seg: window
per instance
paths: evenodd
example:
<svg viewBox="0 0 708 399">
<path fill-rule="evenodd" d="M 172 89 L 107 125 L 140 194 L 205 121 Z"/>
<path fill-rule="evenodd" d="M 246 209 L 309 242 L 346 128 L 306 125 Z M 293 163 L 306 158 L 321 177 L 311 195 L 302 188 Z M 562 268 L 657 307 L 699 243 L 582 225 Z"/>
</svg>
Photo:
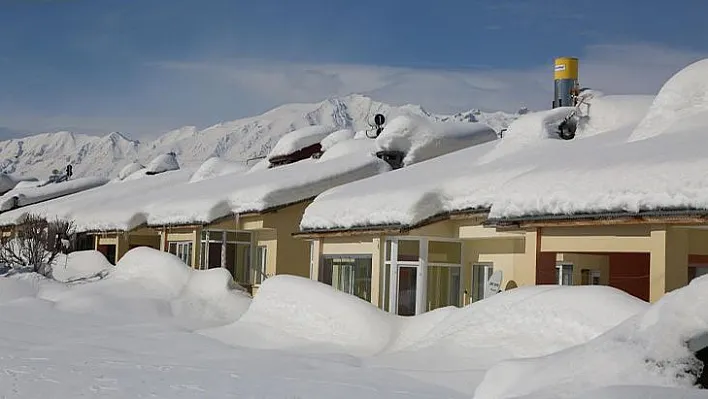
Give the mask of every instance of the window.
<svg viewBox="0 0 708 399">
<path fill-rule="evenodd" d="M 581 272 L 581 285 L 601 285 L 600 278 L 601 278 L 601 274 L 600 270 L 583 269 Z"/>
<path fill-rule="evenodd" d="M 266 277 L 267 253 L 267 246 L 258 246 L 256 250 L 256 261 L 254 267 L 253 280 L 253 284 L 256 285 L 262 284 L 263 281 Z"/>
<path fill-rule="evenodd" d="M 573 285 L 573 265 L 564 263 L 562 264 L 557 264 L 556 269 L 556 280 L 558 285 Z"/>
<path fill-rule="evenodd" d="M 170 253 L 177 256 L 179 258 L 186 264 L 189 266 L 192 266 L 192 254 L 193 244 L 190 240 L 189 242 L 170 242 L 168 248 Z"/>
<path fill-rule="evenodd" d="M 480 263 L 478 264 L 473 264 L 472 289 L 471 302 L 475 302 L 484 299 L 489 285 L 489 280 L 493 273 L 493 263 Z"/>
<path fill-rule="evenodd" d="M 367 301 L 371 301 L 371 279 L 372 259 L 371 255 L 324 255 L 322 261 L 322 265 L 320 270 L 319 281 L 330 285 L 339 290 L 356 296 Z"/>
<path fill-rule="evenodd" d="M 251 264 L 252 236 L 250 232 L 215 230 L 203 230 L 201 234 L 201 242 L 200 265 L 202 269 L 207 269 L 223 267 L 229 270 L 236 281 L 243 283 L 249 282 Z"/>
</svg>

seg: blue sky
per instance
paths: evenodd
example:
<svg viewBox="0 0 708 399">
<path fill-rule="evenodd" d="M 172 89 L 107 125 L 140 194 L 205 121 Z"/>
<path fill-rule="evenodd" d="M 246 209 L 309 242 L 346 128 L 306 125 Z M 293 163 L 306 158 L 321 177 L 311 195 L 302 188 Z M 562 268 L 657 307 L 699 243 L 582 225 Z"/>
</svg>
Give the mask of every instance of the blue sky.
<svg viewBox="0 0 708 399">
<path fill-rule="evenodd" d="M 0 0 L 0 127 L 0 134 L 68 129 L 103 134 L 116 129 L 136 138 L 188 124 L 203 126 L 258 113 L 281 104 L 296 101 L 317 101 L 329 96 L 360 92 L 393 103 L 419 103 L 433 111 L 450 112 L 473 108 L 513 110 L 521 106 L 547 107 L 551 85 L 551 62 L 556 55 L 581 56 L 581 81 L 606 92 L 654 93 L 675 70 L 708 54 L 707 2 L 703 0 L 645 1 L 626 0 L 573 2 L 550 0 L 425 0 L 352 1 L 287 0 Z"/>
</svg>

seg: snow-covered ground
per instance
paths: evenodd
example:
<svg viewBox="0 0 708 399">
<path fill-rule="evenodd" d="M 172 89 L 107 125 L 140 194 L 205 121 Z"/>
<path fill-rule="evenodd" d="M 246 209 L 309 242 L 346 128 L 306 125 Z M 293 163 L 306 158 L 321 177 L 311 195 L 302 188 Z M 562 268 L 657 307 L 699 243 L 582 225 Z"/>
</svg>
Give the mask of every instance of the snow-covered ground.
<svg viewBox="0 0 708 399">
<path fill-rule="evenodd" d="M 310 280 L 287 275 L 267 279 L 254 299 L 232 285 L 224 270 L 194 271 L 170 254 L 140 247 L 130 251 L 114 268 L 95 252 L 75 253 L 61 261 L 56 274 L 67 284 L 28 274 L 0 277 L 0 382 L 5 398 L 145 397 L 344 398 L 602 398 L 707 397 L 707 393 L 691 388 L 692 378 L 682 366 L 693 363 L 683 341 L 708 329 L 708 277 L 701 277 L 652 306 L 609 287 L 526 287 L 508 291 L 464 308 L 444 308 L 408 319 L 388 314 L 359 299 Z"/>
</svg>

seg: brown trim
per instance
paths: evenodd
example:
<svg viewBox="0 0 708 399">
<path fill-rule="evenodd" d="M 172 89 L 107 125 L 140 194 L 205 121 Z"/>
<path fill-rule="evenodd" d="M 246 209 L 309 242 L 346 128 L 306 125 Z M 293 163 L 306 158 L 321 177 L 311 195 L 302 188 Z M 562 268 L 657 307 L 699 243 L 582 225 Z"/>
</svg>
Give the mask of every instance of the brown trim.
<svg viewBox="0 0 708 399">
<path fill-rule="evenodd" d="M 291 234 L 294 237 L 307 239 L 308 238 L 338 237 L 351 236 L 374 235 L 391 235 L 404 234 L 416 229 L 421 228 L 434 223 L 447 220 L 473 220 L 480 225 L 487 219 L 488 210 L 466 210 L 464 211 L 443 213 L 432 216 L 412 225 L 390 225 L 386 226 L 382 225 L 378 226 L 374 225 L 339 229 L 306 230 Z"/>
<path fill-rule="evenodd" d="M 528 227 L 560 227 L 569 226 L 573 227 L 582 226 L 597 226 L 620 225 L 655 224 L 678 224 L 699 225 L 708 224 L 708 217 L 690 216 L 670 216 L 668 217 L 626 217 L 607 219 L 589 219 L 567 220 L 531 221 L 527 221 L 515 222 L 509 225 L 498 225 L 497 228 L 510 230 L 517 229 L 522 229 Z"/>
</svg>

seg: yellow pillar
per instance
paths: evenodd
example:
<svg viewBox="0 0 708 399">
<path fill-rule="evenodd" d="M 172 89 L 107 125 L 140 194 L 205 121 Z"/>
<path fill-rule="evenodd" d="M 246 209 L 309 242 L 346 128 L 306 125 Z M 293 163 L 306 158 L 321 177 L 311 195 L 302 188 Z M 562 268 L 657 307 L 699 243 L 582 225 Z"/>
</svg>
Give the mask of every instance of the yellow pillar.
<svg viewBox="0 0 708 399">
<path fill-rule="evenodd" d="M 319 269 L 322 250 L 322 246 L 324 238 L 317 238 L 311 241 L 310 252 L 311 250 L 310 257 L 311 262 L 310 273 L 310 279 L 318 281 L 319 275 Z"/>
<path fill-rule="evenodd" d="M 688 230 L 669 226 L 661 226 L 652 229 L 651 235 L 652 245 L 650 260 L 650 302 L 655 302 L 661 298 L 666 293 L 684 286 L 688 284 L 688 263 L 689 247 Z"/>
<path fill-rule="evenodd" d="M 202 227 L 198 227 L 194 229 L 193 234 L 193 248 L 191 256 L 191 264 L 193 268 L 198 269 L 201 267 L 200 262 L 200 251 L 201 237 L 201 233 Z"/>
<path fill-rule="evenodd" d="M 381 267 L 383 264 L 382 240 L 379 236 L 372 239 L 372 260 L 371 283 L 370 294 L 371 292 L 371 303 L 378 307 L 379 303 L 381 275 Z"/>
<path fill-rule="evenodd" d="M 536 276 L 537 260 L 540 249 L 540 245 L 541 233 L 536 229 L 531 229 L 526 231 L 524 239 L 524 255 L 517 258 L 520 260 L 514 263 L 514 280 L 517 286 L 521 286 L 536 285 Z"/>
<path fill-rule="evenodd" d="M 129 248 L 129 238 L 127 233 L 123 232 L 121 233 L 117 233 L 116 238 L 116 263 L 128 252 Z"/>
</svg>

